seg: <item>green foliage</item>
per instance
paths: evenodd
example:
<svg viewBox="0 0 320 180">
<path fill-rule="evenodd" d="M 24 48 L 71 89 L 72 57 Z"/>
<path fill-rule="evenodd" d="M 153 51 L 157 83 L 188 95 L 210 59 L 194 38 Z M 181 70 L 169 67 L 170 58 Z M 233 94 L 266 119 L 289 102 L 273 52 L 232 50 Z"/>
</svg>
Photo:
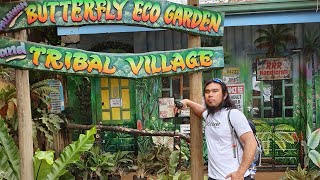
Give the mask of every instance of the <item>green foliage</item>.
<svg viewBox="0 0 320 180">
<path fill-rule="evenodd" d="M 320 153 L 316 150 L 319 145 L 320 141 L 320 129 L 316 129 L 315 131 L 311 132 L 311 129 L 308 123 L 306 133 L 307 137 L 307 141 L 308 142 L 304 141 L 301 142 L 304 149 L 305 154 L 304 161 L 305 166 L 308 166 L 309 162 L 310 159 L 316 166 L 320 168 Z"/>
<path fill-rule="evenodd" d="M 0 111 L 2 119 L 7 117 L 7 113 L 9 105 L 9 103 L 13 103 L 15 107 L 17 106 L 16 93 L 16 91 L 14 87 L 10 87 L 10 85 L 8 85 L 8 86 L 2 89 L 0 89 L 0 103 L 1 101 L 0 107 Z"/>
<path fill-rule="evenodd" d="M 17 147 L 14 142 L 14 141 L 8 132 L 5 124 L 3 120 L 1 118 L 0 120 L 0 167 L 0 171 L 5 171 L 7 175 L 11 179 L 20 179 L 19 176 L 20 175 L 19 168 L 19 152 Z"/>
<path fill-rule="evenodd" d="M 78 161 L 82 152 L 87 151 L 92 147 L 95 140 L 94 135 L 97 131 L 95 126 L 91 130 L 87 131 L 85 135 L 83 134 L 80 135 L 78 140 L 64 148 L 63 152 L 61 154 L 60 158 L 56 160 L 55 161 L 52 166 L 51 170 L 46 179 L 50 180 L 52 179 L 56 179 L 67 172 L 66 167 L 70 164 L 75 162 Z"/>
<path fill-rule="evenodd" d="M 49 114 L 44 110 L 42 110 L 38 109 L 38 112 L 41 113 L 41 117 L 33 119 L 33 140 L 36 147 L 36 149 L 38 144 L 37 135 L 37 130 L 40 132 L 44 133 L 44 134 L 50 144 L 53 140 L 53 133 L 58 131 L 61 129 L 59 124 L 65 122 L 56 114 Z"/>
<path fill-rule="evenodd" d="M 33 104 L 33 108 L 38 108 L 40 103 L 43 103 L 48 107 L 49 105 L 50 107 L 50 99 L 49 94 L 52 93 L 59 93 L 59 89 L 55 88 L 56 87 L 51 87 L 49 83 L 55 79 L 46 79 L 44 80 L 43 80 L 36 82 L 30 86 L 30 90 L 32 102 Z M 40 102 L 39 101 L 40 99 Z"/>
<path fill-rule="evenodd" d="M 262 145 L 264 149 L 264 154 L 267 155 L 271 152 L 269 152 L 271 141 L 273 141 L 282 151 L 286 150 L 286 143 L 292 144 L 294 143 L 294 139 L 290 133 L 296 130 L 291 126 L 286 124 L 281 124 L 274 126 L 276 127 L 271 126 L 267 123 L 261 120 L 254 120 L 255 125 L 256 123 L 257 136 L 260 141 L 262 141 Z"/>
<path fill-rule="evenodd" d="M 113 173 L 117 173 L 117 172 L 121 175 L 124 171 L 128 170 L 129 165 L 130 166 L 132 166 L 133 161 L 132 160 L 132 156 L 128 153 L 130 152 L 124 151 L 118 151 L 112 155 L 114 156 L 113 159 L 114 165 L 111 169 L 111 170 Z"/>
<path fill-rule="evenodd" d="M 147 172 L 154 171 L 159 165 L 158 161 L 157 163 L 156 160 L 156 155 L 150 151 L 149 152 L 141 153 L 140 152 L 136 158 L 135 158 L 133 162 L 133 166 L 130 168 L 136 171 L 138 177 L 140 178 L 144 178 Z"/>
<path fill-rule="evenodd" d="M 262 35 L 253 42 L 256 44 L 257 49 L 267 49 L 267 53 L 266 56 L 269 57 L 274 57 L 280 52 L 287 49 L 287 45 L 295 45 L 297 41 L 296 37 L 292 34 L 292 28 L 291 28 L 286 25 L 270 25 L 265 29 L 258 29 L 257 32 Z"/>
<path fill-rule="evenodd" d="M 89 78 L 85 77 L 82 78 L 82 83 L 78 83 L 75 81 L 77 85 L 76 91 L 75 93 L 79 101 L 79 112 L 80 116 L 82 119 L 84 124 L 92 124 L 92 118 L 91 99 L 91 83 Z"/>
<path fill-rule="evenodd" d="M 150 137 L 138 137 L 138 149 L 139 153 L 146 153 L 154 146 L 152 142 L 152 138 Z"/>
<path fill-rule="evenodd" d="M 0 78 L 5 80 L 9 80 L 10 78 L 10 76 L 12 69 L 2 66 L 0 66 Z"/>
<path fill-rule="evenodd" d="M 313 55 L 315 55 L 319 61 L 320 51 L 320 36 L 319 31 L 307 31 L 304 38 L 304 44 L 303 53 L 306 59 L 306 61 L 310 61 L 311 60 Z"/>
<path fill-rule="evenodd" d="M 158 179 L 163 180 L 181 180 L 190 179 L 190 174 L 189 172 L 185 172 L 177 169 L 178 163 L 179 165 L 180 155 L 182 160 L 187 160 L 187 158 L 182 152 L 181 155 L 179 151 L 173 151 L 172 153 L 171 151 L 168 161 L 168 167 L 164 167 L 167 169 L 164 171 L 160 172 L 160 169 Z"/>
<path fill-rule="evenodd" d="M 2 180 L 8 178 L 7 173 L 4 171 L 0 171 L 0 180 Z"/>
<path fill-rule="evenodd" d="M 320 180 L 320 171 L 316 170 L 311 170 L 309 171 L 305 168 L 302 169 L 300 163 L 297 168 L 297 170 L 293 170 L 287 169 L 284 175 L 285 176 L 280 179 L 282 180 Z"/>
<path fill-rule="evenodd" d="M 54 151 L 37 151 L 34 156 L 33 158 L 34 174 L 34 179 L 36 180 L 40 180 L 45 179 L 48 174 L 50 171 L 54 162 Z"/>
<path fill-rule="evenodd" d="M 136 92 L 136 93 L 140 95 L 137 99 L 138 109 L 140 112 L 139 116 L 141 116 L 141 120 L 143 124 L 143 127 L 146 127 L 146 121 L 150 120 L 153 116 L 158 116 L 158 96 L 161 92 L 161 87 L 160 89 L 161 82 L 159 77 L 155 77 L 157 78 L 142 79 L 135 82 L 136 88 L 135 86 Z"/>
<path fill-rule="evenodd" d="M 83 154 L 82 155 L 79 161 L 75 162 L 73 165 L 75 168 L 75 173 L 79 174 L 84 178 L 88 178 L 88 177 L 92 178 L 95 177 L 106 178 L 108 173 L 112 170 L 111 169 L 115 164 L 114 157 L 115 156 L 108 152 L 103 152 L 99 147 L 95 146 L 88 151 Z"/>
</svg>

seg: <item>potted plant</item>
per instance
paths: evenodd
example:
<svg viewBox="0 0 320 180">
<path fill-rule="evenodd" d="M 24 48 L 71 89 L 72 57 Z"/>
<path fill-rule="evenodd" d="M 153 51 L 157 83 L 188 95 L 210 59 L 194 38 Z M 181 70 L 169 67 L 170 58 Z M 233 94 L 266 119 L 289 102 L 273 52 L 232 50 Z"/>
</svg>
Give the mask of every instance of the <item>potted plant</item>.
<svg viewBox="0 0 320 180">
<path fill-rule="evenodd" d="M 132 169 L 136 171 L 136 175 L 133 176 L 133 179 L 136 180 L 145 180 L 147 179 L 146 175 L 148 171 L 149 172 L 154 171 L 155 168 L 159 166 L 159 162 L 156 162 L 155 159 L 155 154 L 154 154 L 150 151 L 151 152 L 139 153 L 138 155 L 134 161 L 132 162 L 134 163 L 132 167 Z"/>
<path fill-rule="evenodd" d="M 86 180 L 87 179 L 99 179 L 106 179 L 108 175 L 111 171 L 111 169 L 114 165 L 114 158 L 112 154 L 108 152 L 103 152 L 99 147 L 95 146 L 88 151 L 84 153 L 79 161 L 74 164 L 75 168 L 74 174 L 76 174 L 82 178 Z"/>
<path fill-rule="evenodd" d="M 124 174 L 130 165 L 132 165 L 132 161 L 133 162 L 130 156 L 129 152 L 125 151 L 119 151 L 113 154 L 113 156 L 114 165 L 111 169 L 111 173 L 112 174 L 108 175 L 108 180 L 120 180 L 122 175 Z"/>
<path fill-rule="evenodd" d="M 308 171 L 306 168 L 301 168 L 301 165 L 299 164 L 296 170 L 292 170 L 288 169 L 286 170 L 284 176 L 280 179 L 283 180 L 316 180 L 320 179 L 320 171 L 315 169 L 311 170 Z"/>
<path fill-rule="evenodd" d="M 170 154 L 169 159 L 163 156 L 163 155 L 167 156 L 164 154 L 160 155 L 159 157 L 165 158 L 163 164 L 164 167 L 159 170 L 158 173 L 159 174 L 157 178 L 159 180 L 178 179 L 190 179 L 190 172 L 186 171 L 181 171 L 181 169 L 177 169 L 179 162 L 180 158 L 182 160 L 187 160 L 187 158 L 183 152 L 175 151 L 174 151 Z"/>
</svg>

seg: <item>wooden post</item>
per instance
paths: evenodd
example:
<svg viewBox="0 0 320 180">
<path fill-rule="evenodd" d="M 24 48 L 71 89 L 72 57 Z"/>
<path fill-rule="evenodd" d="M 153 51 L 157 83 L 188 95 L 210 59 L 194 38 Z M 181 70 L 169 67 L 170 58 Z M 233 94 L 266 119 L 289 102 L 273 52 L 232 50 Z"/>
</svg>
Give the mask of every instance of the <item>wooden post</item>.
<svg viewBox="0 0 320 180">
<path fill-rule="evenodd" d="M 190 121 L 191 147 L 191 179 L 194 180 L 203 180 L 204 178 L 203 169 L 204 171 L 203 164 L 203 140 L 202 123 L 202 119 L 198 117 L 191 111 L 190 117 Z M 196 73 L 190 74 L 190 100 L 191 100 L 200 104 L 202 103 L 202 72 L 200 72 Z M 188 48 L 196 47 L 200 47 L 201 43 L 200 36 L 197 35 L 197 36 L 189 34 L 188 37 Z M 188 5 L 197 7 L 198 5 L 199 7 L 199 0 L 188 0 Z"/>
<path fill-rule="evenodd" d="M 29 70 L 18 70 L 18 68 L 15 72 L 17 99 L 17 103 L 18 121 L 19 125 L 18 129 L 19 137 L 19 141 L 20 163 L 20 180 L 34 180 L 33 171 L 33 163 L 32 159 L 33 155 L 33 150 L 32 127 L 31 106 L 30 97 L 29 74 Z M 26 30 L 22 30 L 14 34 L 15 39 L 23 40 L 27 40 L 27 35 Z"/>
</svg>

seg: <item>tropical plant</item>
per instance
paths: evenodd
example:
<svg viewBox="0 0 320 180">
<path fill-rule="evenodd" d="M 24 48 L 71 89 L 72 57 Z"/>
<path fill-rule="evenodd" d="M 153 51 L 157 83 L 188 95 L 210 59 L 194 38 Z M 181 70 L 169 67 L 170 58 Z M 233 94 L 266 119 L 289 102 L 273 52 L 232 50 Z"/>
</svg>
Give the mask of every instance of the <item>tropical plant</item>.
<svg viewBox="0 0 320 180">
<path fill-rule="evenodd" d="M 55 79 L 44 79 L 46 80 L 42 80 L 35 83 L 30 86 L 30 91 L 31 99 L 33 104 L 33 108 L 38 108 L 38 107 L 41 102 L 45 104 L 48 108 L 50 105 L 50 93 L 59 93 L 59 91 L 57 88 L 53 87 L 50 86 L 50 82 L 54 80 Z"/>
<path fill-rule="evenodd" d="M 4 79 L 5 80 L 9 80 L 10 78 L 11 71 L 12 69 L 2 66 L 0 66 L 0 78 Z"/>
<path fill-rule="evenodd" d="M 168 167 L 164 167 L 166 168 L 166 171 L 159 172 L 158 178 L 156 179 L 163 180 L 181 180 L 190 179 L 190 173 L 188 172 L 182 171 L 179 169 L 177 169 L 179 162 L 180 159 L 187 160 L 187 157 L 182 153 L 178 151 L 174 151 L 169 155 Z M 181 159 L 180 157 L 181 155 Z"/>
<path fill-rule="evenodd" d="M 9 178 L 13 180 L 18 179 L 16 180 L 20 179 L 19 166 L 19 152 L 17 147 L 15 144 L 13 139 L 9 134 L 7 130 L 6 125 L 3 120 L 4 119 L 0 119 L 0 167 L 0 171 L 2 171 L 6 172 L 6 179 L 10 179 Z"/>
<path fill-rule="evenodd" d="M 256 125 L 257 136 L 260 141 L 262 141 L 262 145 L 264 149 L 264 154 L 268 156 L 271 142 L 272 140 L 282 151 L 286 150 L 286 143 L 292 144 L 294 143 L 294 139 L 291 134 L 291 133 L 295 131 L 295 130 L 292 126 L 285 124 L 281 124 L 274 126 L 276 127 L 271 126 L 267 123 L 265 121 L 259 120 L 253 120 Z"/>
<path fill-rule="evenodd" d="M 110 152 L 103 152 L 99 147 L 95 146 L 90 149 L 90 150 L 83 153 L 79 161 L 78 161 L 73 164 L 73 167 L 75 167 L 74 173 L 76 173 L 76 175 L 80 175 L 84 179 L 97 177 L 97 176 L 103 179 L 107 178 L 109 172 L 110 174 L 111 170 L 111 169 L 114 165 L 115 164 L 114 157 Z"/>
<path fill-rule="evenodd" d="M 288 169 L 286 170 L 284 176 L 280 179 L 283 180 L 320 180 L 320 171 L 316 170 L 311 170 L 309 171 L 305 168 L 302 169 L 300 163 L 297 168 L 297 170 L 292 170 Z"/>
<path fill-rule="evenodd" d="M 6 178 L 7 177 L 8 177 L 5 171 L 0 171 L 0 180 L 2 180 Z"/>
<path fill-rule="evenodd" d="M 0 89 L 0 114 L 1 116 L 8 126 L 10 135 L 11 134 L 17 134 L 18 127 L 18 123 L 16 122 L 17 112 L 16 114 L 17 101 L 16 96 L 16 92 L 15 88 L 8 85 L 8 86 L 2 89 Z M 11 110 L 11 114 L 10 112 Z"/>
<path fill-rule="evenodd" d="M 56 114 L 49 114 L 44 110 L 37 109 L 40 114 L 41 112 L 41 117 L 35 118 L 34 118 L 32 122 L 33 128 L 33 140 L 36 150 L 38 147 L 38 141 L 39 137 L 36 135 L 38 135 L 38 131 L 44 134 L 50 146 L 51 144 L 52 146 L 53 137 L 53 133 L 58 131 L 61 129 L 59 124 L 64 122 L 64 120 L 60 118 L 61 117 Z"/>
<path fill-rule="evenodd" d="M 114 165 L 111 169 L 112 174 L 110 175 L 116 175 L 114 174 L 119 173 L 119 175 L 121 175 L 126 171 L 127 171 L 129 166 L 132 166 L 133 161 L 131 156 L 128 151 L 117 151 L 117 152 L 113 154 L 113 159 Z"/>
<path fill-rule="evenodd" d="M 133 160 L 133 166 L 131 166 L 131 169 L 135 170 L 138 178 L 145 178 L 147 172 L 152 171 L 159 165 L 156 163 L 155 162 L 155 154 L 153 154 L 150 150 L 149 152 L 141 153 L 139 153 L 137 157 Z"/>
<path fill-rule="evenodd" d="M 320 128 L 312 132 L 310 127 L 307 123 L 306 138 L 307 142 L 305 141 L 303 141 L 301 142 L 303 147 L 304 147 L 304 154 L 305 152 L 304 162 L 305 166 L 308 166 L 309 162 L 310 159 L 316 166 L 320 168 L 320 156 L 319 151 L 318 153 L 316 149 L 319 145 L 320 141 Z"/>
<path fill-rule="evenodd" d="M 94 127 L 85 133 L 87 134 L 81 134 L 77 141 L 65 147 L 63 151 L 58 159 L 54 161 L 53 158 L 53 151 L 39 151 L 35 154 L 34 159 L 34 180 L 51 179 L 57 179 L 61 176 L 68 172 L 66 169 L 69 164 L 76 162 L 80 158 L 80 154 L 85 151 L 89 150 L 92 146 L 94 142 L 94 134 L 96 134 L 96 127 Z M 4 122 L 1 118 L 0 121 L 0 171 L 5 171 L 7 175 L 8 179 L 19 179 L 19 166 L 20 161 L 18 149 L 8 132 Z"/>
<path fill-rule="evenodd" d="M 313 31 L 315 32 L 308 31 L 305 35 L 304 40 L 304 44 L 303 53 L 305 57 L 307 62 L 310 61 L 311 61 L 312 71 L 312 107 L 313 111 L 312 121 L 314 124 L 316 120 L 316 101 L 315 82 L 315 76 L 316 72 L 315 63 L 316 60 L 319 61 L 320 51 L 320 36 L 319 31 Z"/>
<path fill-rule="evenodd" d="M 53 160 L 52 151 L 47 151 L 43 152 L 47 158 L 41 159 L 37 156 L 34 157 L 34 171 L 39 173 L 34 175 L 35 180 L 46 179 L 50 180 L 53 179 L 57 179 L 61 176 L 68 172 L 66 169 L 71 163 L 74 163 L 80 159 L 80 155 L 84 152 L 89 150 L 92 147 L 95 140 L 94 136 L 97 132 L 96 127 L 93 127 L 93 128 L 87 131 L 85 135 L 84 134 L 80 134 L 79 139 L 75 142 L 65 147 L 61 154 L 59 158 L 54 161 Z"/>
<path fill-rule="evenodd" d="M 8 110 L 11 102 L 14 108 L 17 106 L 16 93 L 16 92 L 15 88 L 8 85 L 8 86 L 2 89 L 0 89 L 0 103 L 1 101 L 0 108 L 0 114 L 2 118 L 6 118 L 8 113 Z"/>
<path fill-rule="evenodd" d="M 289 45 L 295 45 L 297 41 L 296 37 L 292 34 L 292 28 L 291 28 L 286 25 L 270 25 L 265 29 L 258 29 L 257 32 L 261 34 L 254 42 L 256 45 L 257 49 L 267 49 L 266 57 L 276 57 L 277 53 L 278 53 L 283 50 L 286 50 L 288 44 Z"/>
</svg>

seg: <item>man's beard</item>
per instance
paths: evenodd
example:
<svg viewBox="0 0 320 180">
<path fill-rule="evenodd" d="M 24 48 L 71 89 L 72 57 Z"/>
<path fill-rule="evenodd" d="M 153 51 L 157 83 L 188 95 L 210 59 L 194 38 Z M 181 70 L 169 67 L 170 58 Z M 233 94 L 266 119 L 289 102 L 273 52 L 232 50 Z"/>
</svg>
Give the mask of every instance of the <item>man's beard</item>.
<svg viewBox="0 0 320 180">
<path fill-rule="evenodd" d="M 209 106 L 206 102 L 206 109 L 208 110 L 208 114 L 210 114 L 214 115 L 214 113 L 222 109 L 223 108 L 225 103 L 223 102 L 222 102 L 217 106 Z"/>
</svg>

